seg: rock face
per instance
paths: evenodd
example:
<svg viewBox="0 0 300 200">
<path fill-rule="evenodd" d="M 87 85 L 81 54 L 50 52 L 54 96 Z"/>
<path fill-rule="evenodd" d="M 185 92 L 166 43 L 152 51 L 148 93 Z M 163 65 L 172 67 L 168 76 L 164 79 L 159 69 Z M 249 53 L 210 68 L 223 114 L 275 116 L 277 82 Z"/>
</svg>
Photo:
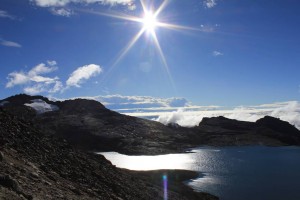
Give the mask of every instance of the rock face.
<svg viewBox="0 0 300 200">
<path fill-rule="evenodd" d="M 267 116 L 263 118 L 256 121 L 258 122 L 247 122 L 228 119 L 224 117 L 220 117 L 204 118 L 200 123 L 198 127 L 195 127 L 196 133 L 191 134 L 190 138 L 194 138 L 195 143 L 201 143 L 208 145 L 218 146 L 231 145 L 268 145 L 272 146 L 291 145 L 300 145 L 300 131 L 296 128 L 290 124 L 274 117 Z"/>
<path fill-rule="evenodd" d="M 139 175 L 132 174 L 127 171 L 116 168 L 102 156 L 93 154 L 86 153 L 76 149 L 65 140 L 58 138 L 54 135 L 47 135 L 32 127 L 32 124 L 25 120 L 21 120 L 17 117 L 7 113 L 0 107 L 0 149 L 2 158 L 0 161 L 0 199 L 82 199 L 141 200 L 163 199 L 163 188 L 158 184 L 152 183 L 146 179 L 139 178 Z M 195 194 L 193 198 L 187 197 L 180 194 L 175 189 L 169 191 L 169 198 L 177 200 L 200 199 L 217 199 L 216 197 L 206 194 Z"/>
<path fill-rule="evenodd" d="M 2 105 L 3 109 L 12 114 L 26 120 L 30 119 L 32 124 L 36 126 L 40 131 L 47 135 L 55 135 L 65 139 L 73 145 L 82 149 L 90 151 L 115 151 L 127 154 L 156 154 L 180 152 L 187 148 L 203 145 L 223 146 L 227 145 L 300 145 L 300 131 L 288 123 L 271 117 L 266 117 L 257 121 L 256 123 L 239 121 L 220 117 L 204 118 L 199 125 L 193 128 L 185 128 L 175 124 L 171 124 L 167 126 L 157 122 L 123 115 L 105 108 L 102 104 L 94 100 L 78 99 L 54 102 L 40 96 L 16 95 L 0 101 L 6 103 Z M 39 114 L 33 108 L 23 105 L 38 100 L 58 108 L 52 111 Z"/>
</svg>

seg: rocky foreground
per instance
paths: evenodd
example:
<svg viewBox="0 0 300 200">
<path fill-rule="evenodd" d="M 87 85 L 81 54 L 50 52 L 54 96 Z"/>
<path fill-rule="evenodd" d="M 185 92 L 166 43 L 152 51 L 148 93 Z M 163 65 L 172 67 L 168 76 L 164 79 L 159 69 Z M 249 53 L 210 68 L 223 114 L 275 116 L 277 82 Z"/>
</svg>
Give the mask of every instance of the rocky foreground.
<svg viewBox="0 0 300 200">
<path fill-rule="evenodd" d="M 16 199 L 82 199 L 143 200 L 163 199 L 162 174 L 169 174 L 169 188 L 168 193 L 169 199 L 176 200 L 187 200 L 198 199 L 211 200 L 219 198 L 205 193 L 195 193 L 189 188 L 182 183 L 182 181 L 188 179 L 197 177 L 196 173 L 181 171 L 177 174 L 173 172 L 163 171 L 137 173 L 126 170 L 118 169 L 114 166 L 101 155 L 90 154 L 76 149 L 65 140 L 58 138 L 54 135 L 46 135 L 33 127 L 32 123 L 22 120 L 17 117 L 7 113 L 0 107 L 0 199 L 5 199 L 9 200 Z"/>
</svg>

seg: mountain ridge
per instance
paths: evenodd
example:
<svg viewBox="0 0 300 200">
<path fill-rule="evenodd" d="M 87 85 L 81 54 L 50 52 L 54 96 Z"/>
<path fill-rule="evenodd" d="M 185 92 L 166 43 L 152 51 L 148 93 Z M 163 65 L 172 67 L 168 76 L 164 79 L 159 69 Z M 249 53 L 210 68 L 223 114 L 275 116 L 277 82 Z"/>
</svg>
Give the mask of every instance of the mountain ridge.
<svg viewBox="0 0 300 200">
<path fill-rule="evenodd" d="M 100 102 L 93 100 L 81 99 L 77 99 L 61 101 L 53 101 L 41 96 L 31 96 L 22 94 L 13 96 L 2 100 L 0 102 L 10 102 L 2 105 L 2 108 L 11 113 L 24 119 L 30 119 L 35 126 L 44 133 L 51 135 L 57 135 L 65 139 L 72 144 L 87 151 L 116 151 L 120 153 L 131 154 L 160 154 L 182 152 L 186 149 L 204 145 L 218 146 L 249 145 L 267 145 L 271 146 L 294 145 L 300 145 L 300 131 L 287 122 L 271 117 L 265 117 L 255 122 L 246 122 L 219 117 L 205 118 L 200 122 L 198 126 L 188 128 L 172 125 L 167 126 L 155 121 L 123 115 L 105 108 Z M 37 114 L 32 107 L 25 106 L 37 100 L 38 99 L 58 107 L 58 109 L 40 114 Z"/>
</svg>

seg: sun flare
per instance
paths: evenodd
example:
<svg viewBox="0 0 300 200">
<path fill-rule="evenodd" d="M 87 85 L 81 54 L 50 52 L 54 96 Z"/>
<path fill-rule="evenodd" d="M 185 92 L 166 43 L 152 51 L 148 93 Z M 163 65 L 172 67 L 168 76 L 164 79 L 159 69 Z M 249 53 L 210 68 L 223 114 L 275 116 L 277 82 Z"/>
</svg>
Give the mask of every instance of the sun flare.
<svg viewBox="0 0 300 200">
<path fill-rule="evenodd" d="M 140 17 L 129 15 L 122 13 L 115 13 L 113 12 L 109 13 L 103 12 L 87 11 L 90 13 L 119 19 L 129 21 L 140 23 L 142 27 L 133 37 L 128 43 L 120 52 L 118 56 L 113 63 L 109 71 L 111 71 L 130 50 L 136 43 L 140 39 L 143 34 L 148 33 L 146 39 L 151 39 L 152 44 L 155 46 L 163 65 L 162 65 L 168 77 L 170 82 L 176 92 L 175 85 L 165 56 L 162 48 L 160 44 L 158 36 L 155 29 L 162 28 L 166 28 L 172 30 L 182 30 L 197 31 L 201 31 L 201 29 L 185 26 L 163 22 L 159 20 L 159 14 L 164 10 L 171 0 L 164 0 L 158 8 L 153 10 L 151 6 L 147 6 L 146 1 L 148 0 L 140 0 L 141 5 L 143 9 Z M 85 9 L 81 11 L 87 12 Z"/>
<path fill-rule="evenodd" d="M 157 25 L 157 23 L 156 16 L 150 11 L 146 11 L 144 14 L 144 16 L 142 20 L 143 26 L 144 29 L 148 31 L 153 31 Z"/>
</svg>

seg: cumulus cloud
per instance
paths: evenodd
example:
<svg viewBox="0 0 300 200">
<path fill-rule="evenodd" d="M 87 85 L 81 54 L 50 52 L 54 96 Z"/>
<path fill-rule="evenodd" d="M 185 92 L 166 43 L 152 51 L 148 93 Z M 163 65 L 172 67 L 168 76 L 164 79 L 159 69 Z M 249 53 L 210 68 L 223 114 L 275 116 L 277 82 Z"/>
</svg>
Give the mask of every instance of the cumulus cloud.
<svg viewBox="0 0 300 200">
<path fill-rule="evenodd" d="M 217 0 L 205 0 L 204 3 L 204 5 L 208 8 L 212 8 L 216 6 L 217 4 Z"/>
<path fill-rule="evenodd" d="M 62 82 L 58 81 L 57 80 L 52 88 L 50 88 L 49 93 L 56 93 L 62 90 L 63 90 L 64 86 L 63 86 Z"/>
<path fill-rule="evenodd" d="M 22 46 L 22 45 L 16 42 L 6 40 L 0 39 L 0 44 L 3 46 L 12 47 L 21 48 Z"/>
<path fill-rule="evenodd" d="M 8 83 L 6 85 L 7 88 L 10 88 L 16 85 L 20 85 L 25 84 L 28 82 L 29 82 L 30 78 L 25 74 L 22 72 L 13 72 L 9 74 L 7 79 L 9 79 Z"/>
<path fill-rule="evenodd" d="M 47 60 L 47 64 L 51 66 L 56 66 L 57 64 L 57 62 L 53 60 Z"/>
<path fill-rule="evenodd" d="M 52 72 L 56 70 L 57 70 L 56 62 L 54 61 L 49 61 L 52 66 L 46 66 L 46 64 L 42 63 L 37 65 L 31 69 L 27 72 L 21 71 L 16 71 L 9 74 L 7 78 L 9 80 L 6 84 L 6 88 L 11 88 L 18 85 L 20 86 L 24 86 L 23 90 L 25 93 L 32 94 L 36 94 L 47 91 L 47 92 L 52 93 L 58 92 L 63 86 L 58 77 L 50 77 L 44 76 L 44 75 Z"/>
<path fill-rule="evenodd" d="M 2 10 L 0 10 L 0 17 L 3 18 L 7 18 L 13 20 L 17 19 L 16 18 L 16 17 L 10 14 L 6 11 Z"/>
<path fill-rule="evenodd" d="M 102 68 L 98 65 L 94 64 L 89 64 L 91 65 L 86 65 L 78 68 L 74 71 L 72 73 L 66 82 L 67 87 L 75 86 L 76 87 L 80 87 L 81 83 L 85 80 L 87 80 L 101 73 L 102 72 Z"/>
<path fill-rule="evenodd" d="M 62 7 L 67 6 L 67 5 L 72 3 L 83 4 L 87 4 L 98 3 L 104 5 L 112 5 L 110 6 L 121 5 L 128 6 L 129 9 L 135 9 L 135 7 L 134 0 L 30 0 L 38 6 L 43 7 Z"/>
<path fill-rule="evenodd" d="M 213 51 L 212 55 L 213 53 L 213 57 L 214 55 L 215 57 L 225 55 L 219 51 Z"/>
<path fill-rule="evenodd" d="M 51 13 L 58 16 L 70 17 L 73 13 L 73 11 L 69 9 L 63 8 L 53 8 L 49 10 L 51 11 Z"/>
<path fill-rule="evenodd" d="M 33 95 L 41 93 L 45 91 L 45 88 L 43 84 L 36 84 L 32 86 L 25 87 L 23 91 L 27 94 Z"/>
<path fill-rule="evenodd" d="M 28 76 L 33 78 L 41 74 L 46 74 L 54 71 L 58 69 L 57 68 L 56 66 L 52 66 L 48 67 L 43 63 L 42 63 L 40 64 L 39 64 L 34 67 L 28 72 Z"/>
<path fill-rule="evenodd" d="M 56 60 L 49 60 L 45 63 L 41 63 L 35 66 L 27 71 L 15 71 L 8 74 L 7 79 L 6 88 L 11 88 L 17 86 L 22 87 L 24 92 L 28 94 L 39 94 L 43 92 L 50 94 L 61 92 L 61 93 L 72 86 L 78 87 L 82 84 L 84 80 L 88 80 L 88 79 L 101 73 L 103 71 L 99 65 L 92 64 L 83 66 L 76 69 L 70 76 L 67 80 L 65 86 L 58 76 L 50 77 L 46 75 L 53 72 L 58 69 Z"/>
<path fill-rule="evenodd" d="M 42 7 L 48 8 L 51 13 L 55 15 L 60 16 L 69 17 L 74 14 L 74 11 L 69 8 L 66 7 L 71 4 L 84 4 L 84 5 L 97 3 L 101 5 L 117 6 L 118 5 L 126 6 L 129 10 L 135 10 L 136 6 L 134 2 L 136 0 L 29 0 L 32 2 L 36 5 Z"/>
</svg>

